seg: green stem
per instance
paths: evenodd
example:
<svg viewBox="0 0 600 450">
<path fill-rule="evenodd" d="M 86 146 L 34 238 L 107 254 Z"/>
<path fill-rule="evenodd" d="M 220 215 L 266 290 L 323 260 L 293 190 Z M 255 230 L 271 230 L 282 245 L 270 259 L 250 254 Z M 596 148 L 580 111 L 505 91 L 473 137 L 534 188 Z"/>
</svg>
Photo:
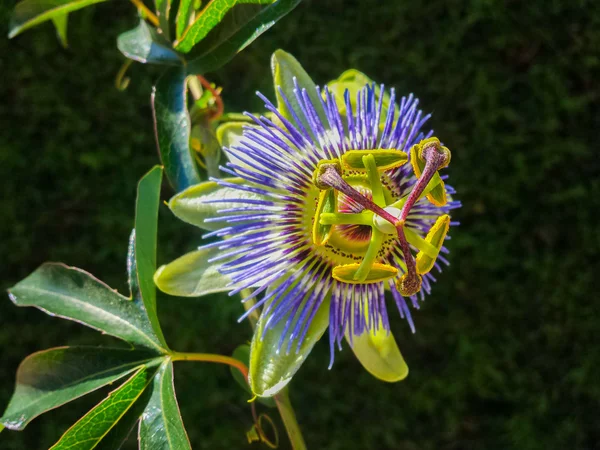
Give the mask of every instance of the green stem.
<svg viewBox="0 0 600 450">
<path fill-rule="evenodd" d="M 294 410 L 291 404 L 287 388 L 284 388 L 280 393 L 274 396 L 275 401 L 289 438 L 293 449 L 296 450 L 306 450 L 306 445 L 303 436 L 295 415 Z"/>
<path fill-rule="evenodd" d="M 234 358 L 218 354 L 172 352 L 170 354 L 172 361 L 188 361 L 209 362 L 229 365 L 235 368 L 247 379 L 248 375 L 248 367 L 242 362 Z"/>
<path fill-rule="evenodd" d="M 159 21 L 156 15 L 150 10 L 145 6 L 141 0 L 131 0 L 132 3 L 137 7 L 138 11 L 142 12 L 145 16 L 154 26 L 158 27 L 159 25 Z"/>
</svg>

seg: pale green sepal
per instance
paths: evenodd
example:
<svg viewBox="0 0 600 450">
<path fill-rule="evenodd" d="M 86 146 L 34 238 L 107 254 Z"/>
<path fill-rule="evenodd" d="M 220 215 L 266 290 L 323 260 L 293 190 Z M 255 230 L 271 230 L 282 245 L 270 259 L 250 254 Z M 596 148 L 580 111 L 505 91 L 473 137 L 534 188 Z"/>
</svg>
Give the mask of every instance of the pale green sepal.
<svg viewBox="0 0 600 450">
<path fill-rule="evenodd" d="M 341 116 L 346 114 L 346 107 L 344 97 L 345 91 L 348 90 L 350 95 L 351 104 L 354 110 L 356 106 L 357 93 L 367 85 L 372 86 L 374 81 L 363 73 L 355 69 L 351 69 L 344 72 L 336 79 L 329 82 L 326 86 L 335 99 Z M 382 108 L 382 117 L 386 117 L 389 108 L 390 96 L 387 91 L 383 93 Z M 375 88 L 376 97 L 380 96 L 380 86 L 376 83 Z M 398 106 L 394 105 L 396 112 L 398 112 Z"/>
<path fill-rule="evenodd" d="M 206 230 L 217 230 L 223 228 L 227 225 L 225 221 L 215 222 L 205 222 L 205 219 L 218 217 L 220 210 L 241 206 L 241 202 L 229 202 L 209 203 L 209 201 L 220 200 L 265 200 L 264 196 L 258 194 L 229 187 L 220 186 L 215 182 L 209 181 L 192 186 L 188 188 L 171 198 L 168 205 L 172 212 L 180 219 L 186 222 Z M 226 178 L 222 180 L 233 184 L 242 185 L 247 182 L 239 178 Z"/>
<path fill-rule="evenodd" d="M 227 150 L 239 144 L 243 135 L 243 127 L 253 126 L 247 122 L 235 120 L 237 121 L 232 121 L 223 123 L 216 129 L 216 136 L 228 159 L 234 164 L 241 167 L 247 168 L 251 167 L 246 163 L 239 159 L 232 153 Z"/>
<path fill-rule="evenodd" d="M 250 346 L 247 344 L 242 344 L 235 349 L 231 357 L 243 362 L 248 367 L 250 359 Z M 234 379 L 247 393 L 252 394 L 252 392 L 245 377 L 243 376 L 237 368 L 230 366 L 230 371 Z M 273 398 L 267 397 L 260 397 L 256 400 L 268 407 L 273 408 L 277 406 Z"/>
<path fill-rule="evenodd" d="M 238 144 L 242 138 L 243 130 L 244 125 L 248 126 L 248 122 L 238 121 L 229 121 L 231 122 L 226 122 L 219 125 L 216 131 L 216 135 L 219 142 L 222 147 L 226 147 L 228 148 Z"/>
<path fill-rule="evenodd" d="M 408 367 L 397 345 L 394 337 L 392 333 L 386 333 L 381 324 L 377 332 L 372 332 L 366 331 L 360 336 L 352 336 L 352 342 L 350 342 L 350 337 L 347 330 L 345 336 L 357 358 L 366 370 L 375 377 L 383 381 L 390 382 L 395 382 L 400 381 L 406 378 L 408 374 Z"/>
<path fill-rule="evenodd" d="M 291 54 L 279 49 L 274 52 L 271 59 L 271 65 L 278 109 L 282 115 L 293 123 L 295 122 L 289 108 L 283 100 L 282 96 L 278 88 L 279 87 L 288 100 L 293 110 L 300 120 L 303 126 L 310 132 L 310 127 L 304 115 L 294 92 L 294 76 L 300 89 L 305 89 L 322 122 L 327 124 L 327 119 L 318 94 L 316 90 L 316 85 L 300 64 Z"/>
<path fill-rule="evenodd" d="M 289 343 L 288 338 L 284 339 L 279 353 L 278 351 L 280 338 L 286 327 L 285 323 L 287 318 L 283 318 L 276 326 L 269 327 L 262 339 L 265 322 L 269 318 L 262 314 L 255 330 L 251 345 L 249 373 L 249 382 L 252 392 L 259 397 L 273 397 L 287 385 L 298 370 L 316 343 L 324 333 L 329 324 L 329 313 L 330 297 L 328 296 L 320 306 L 314 317 L 300 349 L 296 353 L 297 343 L 293 341 L 289 354 L 285 354 Z M 288 328 L 288 333 L 294 328 L 294 323 Z"/>
<path fill-rule="evenodd" d="M 213 293 L 232 290 L 235 286 L 227 286 L 232 281 L 228 276 L 219 274 L 217 267 L 222 263 L 208 263 L 209 259 L 218 256 L 220 250 L 214 247 L 208 247 L 199 249 L 181 256 L 170 263 L 162 266 L 157 270 L 154 276 L 154 281 L 157 287 L 162 291 L 170 295 L 186 297 L 197 297 Z"/>
</svg>

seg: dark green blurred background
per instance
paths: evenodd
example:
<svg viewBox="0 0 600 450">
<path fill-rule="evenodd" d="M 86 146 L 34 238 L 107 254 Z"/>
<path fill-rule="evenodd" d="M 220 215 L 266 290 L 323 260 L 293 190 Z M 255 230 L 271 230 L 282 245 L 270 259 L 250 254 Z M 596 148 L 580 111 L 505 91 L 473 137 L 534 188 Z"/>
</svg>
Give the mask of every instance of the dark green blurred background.
<svg viewBox="0 0 600 450">
<path fill-rule="evenodd" d="M 412 372 L 405 382 L 389 385 L 377 381 L 362 369 L 348 348 L 338 355 L 332 371 L 327 370 L 329 346 L 320 342 L 291 384 L 291 394 L 310 449 L 600 449 L 600 304 L 598 292 L 600 237 L 600 161 L 597 141 L 600 128 L 600 14 L 597 1 L 493 1 L 308 0 L 220 71 L 207 76 L 222 86 L 228 111 L 261 109 L 253 91 L 259 89 L 271 95 L 269 56 L 277 47 L 292 52 L 321 85 L 352 66 L 404 93 L 415 92 L 425 110 L 434 112 L 431 125 L 454 152 L 450 178 L 465 206 L 454 215 L 463 224 L 451 234 L 452 267 L 445 271 L 421 310 L 415 313 L 416 335 L 398 317 L 392 326 Z M 0 39 L 0 173 L 2 200 L 0 207 L 0 288 L 6 289 L 49 259 L 89 270 L 114 287 L 125 290 L 125 254 L 138 178 L 157 162 L 149 104 L 150 88 L 160 71 L 136 64 L 130 71 L 131 85 L 125 93 L 115 90 L 114 78 L 123 60 L 115 46 L 115 36 L 137 24 L 132 4 L 114 1 L 70 15 L 68 51 L 61 49 L 48 23 L 13 40 Z M 232 380 L 226 367 L 178 362 L 175 379 L 182 412 L 194 449 L 246 448 L 245 433 L 252 423 L 246 395 Z M 158 308 L 170 346 L 181 351 L 208 351 L 228 354 L 251 336 L 248 325 L 235 323 L 242 306 L 231 298 L 178 299 L 162 296 Z M 58 345 L 108 343 L 110 339 L 74 323 L 48 317 L 37 310 L 15 308 L 6 296 L 0 303 L 0 410 L 10 398 L 17 364 L 31 352 Z M 44 449 L 54 442 L 80 415 L 106 394 L 105 390 L 38 418 L 22 433 L 5 430 L 0 436 L 0 449 Z M 176 220 L 161 206 L 159 264 L 199 245 L 200 232 Z M 0 30 L 7 33 L 9 12 L 16 1 L 8 0 L 0 8 Z M 280 425 L 282 449 L 288 442 Z M 173 193 L 165 186 L 164 200 Z"/>
</svg>

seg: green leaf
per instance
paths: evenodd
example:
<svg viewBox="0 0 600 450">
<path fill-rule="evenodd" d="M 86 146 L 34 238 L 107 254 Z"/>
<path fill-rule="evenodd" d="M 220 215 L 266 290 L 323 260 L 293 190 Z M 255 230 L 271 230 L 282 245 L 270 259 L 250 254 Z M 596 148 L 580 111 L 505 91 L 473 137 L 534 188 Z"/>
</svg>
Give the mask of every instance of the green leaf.
<svg viewBox="0 0 600 450">
<path fill-rule="evenodd" d="M 159 166 L 155 166 L 139 181 L 136 203 L 135 228 L 135 257 L 137 277 L 137 281 L 143 303 L 153 330 L 164 349 L 168 348 L 162 333 L 156 309 L 156 291 L 153 279 L 156 267 L 157 230 L 158 210 L 163 169 Z"/>
<path fill-rule="evenodd" d="M 9 26 L 9 33 L 8 37 L 12 38 L 24 31 L 37 25 L 45 21 L 64 15 L 68 13 L 107 0 L 24 0 L 16 5 L 11 18 Z"/>
<path fill-rule="evenodd" d="M 316 90 L 316 85 L 300 64 L 292 55 L 281 50 L 276 50 L 273 54 L 271 60 L 271 66 L 277 102 L 278 109 L 284 117 L 294 123 L 295 121 L 292 114 L 292 110 L 298 117 L 305 128 L 309 133 L 311 129 L 304 115 L 294 92 L 295 87 L 294 78 L 296 78 L 298 85 L 301 89 L 305 89 L 322 122 L 327 124 L 327 119 L 318 94 Z M 287 98 L 291 106 L 291 110 L 284 101 L 278 87 Z"/>
<path fill-rule="evenodd" d="M 164 73 L 153 88 L 152 103 L 158 149 L 168 180 L 177 192 L 181 191 L 192 185 L 202 182 L 190 144 L 191 122 L 187 107 L 187 92 L 186 75 L 182 68 L 171 68 Z"/>
<path fill-rule="evenodd" d="M 177 40 L 181 39 L 183 33 L 189 24 L 191 15 L 193 11 L 194 4 L 194 0 L 180 0 L 180 4 L 176 18 L 176 36 Z"/>
<path fill-rule="evenodd" d="M 117 389 L 110 393 L 108 397 L 91 410 L 68 430 L 50 450 L 84 450 L 93 449 L 127 412 L 142 394 L 152 379 L 157 370 L 141 367 L 133 376 Z"/>
<path fill-rule="evenodd" d="M 151 390 L 152 394 L 146 409 L 142 415 L 139 430 L 139 450 L 154 450 L 159 449 L 180 450 L 191 449 L 190 443 L 179 410 L 173 384 L 173 363 L 169 360 L 162 365 L 154 378 Z"/>
<path fill-rule="evenodd" d="M 392 333 L 387 333 L 381 324 L 378 332 L 372 332 L 365 331 L 361 336 L 352 336 L 352 343 L 347 331 L 345 336 L 357 358 L 366 370 L 378 379 L 388 382 L 395 382 L 403 380 L 408 374 L 408 368 L 402 356 Z"/>
<path fill-rule="evenodd" d="M 156 14 L 159 20 L 159 27 L 162 31 L 162 33 L 166 40 L 170 41 L 170 25 L 169 21 L 170 17 L 170 12 L 172 4 L 172 0 L 155 0 L 155 8 Z"/>
<path fill-rule="evenodd" d="M 209 263 L 208 260 L 219 255 L 221 251 L 214 247 L 207 248 L 201 248 L 197 250 L 186 254 L 166 265 L 161 266 L 154 275 L 154 281 L 157 287 L 162 291 L 170 295 L 186 297 L 197 297 L 218 292 L 224 292 L 232 290 L 235 286 L 226 286 L 232 281 L 227 275 L 221 275 L 217 270 L 218 263 Z"/>
<path fill-rule="evenodd" d="M 139 422 L 141 417 L 144 412 L 152 394 L 152 389 L 146 388 L 140 396 L 130 408 L 102 439 L 94 449 L 95 450 L 117 450 L 121 448 L 135 427 Z M 155 376 L 153 380 L 157 379 L 155 374 Z"/>
<path fill-rule="evenodd" d="M 63 13 L 62 15 L 58 15 L 52 19 L 60 42 L 64 49 L 68 47 L 67 37 L 68 15 Z"/>
<path fill-rule="evenodd" d="M 135 28 L 120 35 L 117 40 L 117 48 L 128 58 L 143 63 L 151 63 L 171 65 L 182 65 L 183 61 L 181 57 L 170 47 L 169 43 L 165 41 L 164 36 L 160 35 L 157 30 L 149 26 L 144 20 L 140 20 L 140 24 Z"/>
<path fill-rule="evenodd" d="M 250 358 L 250 346 L 246 344 L 242 344 L 235 349 L 232 355 L 232 357 L 242 362 L 247 366 L 249 366 Z M 235 381 L 248 393 L 252 395 L 252 392 L 249 387 L 248 383 L 240 371 L 233 367 L 230 367 L 230 371 Z M 277 406 L 273 398 L 267 397 L 258 397 L 256 400 L 267 406 L 273 408 Z"/>
<path fill-rule="evenodd" d="M 137 278 L 137 267 L 135 257 L 135 246 L 136 238 L 135 227 L 130 234 L 128 246 L 127 260 L 126 261 L 128 277 L 128 283 L 130 290 L 130 299 L 140 299 L 141 295 Z"/>
<path fill-rule="evenodd" d="M 200 74 L 213 71 L 219 68 L 230 60 L 239 52 L 254 41 L 258 37 L 299 4 L 301 0 L 277 0 L 276 2 L 263 7 L 260 10 L 257 14 L 243 22 L 236 20 L 237 25 L 224 27 L 226 32 L 216 38 L 199 56 L 188 63 L 187 69 L 189 74 Z M 205 40 L 209 39 L 210 35 Z"/>
<path fill-rule="evenodd" d="M 136 346 L 147 348 L 160 353 L 165 352 L 143 309 L 88 273 L 76 268 L 54 263 L 45 263 L 34 272 L 9 290 L 10 299 L 18 306 L 34 306 L 49 314 L 76 321 L 83 324 L 124 340 Z"/>
<path fill-rule="evenodd" d="M 210 181 L 193 186 L 174 196 L 169 202 L 169 207 L 174 214 L 180 219 L 186 222 L 207 230 L 217 230 L 224 227 L 224 222 L 205 222 L 205 219 L 218 217 L 220 210 L 241 206 L 239 202 L 228 202 L 228 200 L 265 200 L 265 196 L 251 192 L 240 190 L 230 187 L 221 186 L 214 182 Z M 222 180 L 232 184 L 243 185 L 246 181 L 239 178 L 227 178 Z M 209 203 L 214 201 L 218 201 L 218 203 Z"/>
<path fill-rule="evenodd" d="M 320 306 L 311 323 L 304 340 L 298 352 L 296 352 L 297 345 L 294 341 L 288 355 L 286 352 L 289 340 L 287 336 L 283 341 L 280 352 L 279 347 L 280 338 L 286 327 L 287 316 L 266 331 L 263 337 L 264 327 L 267 318 L 264 312 L 267 308 L 263 310 L 252 339 L 249 370 L 249 382 L 252 392 L 259 397 L 270 397 L 276 394 L 288 384 L 308 355 L 317 341 L 321 338 L 329 324 L 329 313 L 330 297 L 328 296 Z M 294 327 L 293 323 L 290 328 Z"/>
<path fill-rule="evenodd" d="M 22 431 L 31 420 L 40 415 L 119 379 L 142 365 L 156 358 L 156 354 L 145 351 L 114 348 L 76 347 L 61 347 L 35 353 L 27 357 L 21 364 L 17 372 L 15 391 L 5 412 L 0 421 L 10 429 Z"/>
<path fill-rule="evenodd" d="M 184 31 L 180 39 L 177 40 L 174 45 L 177 50 L 186 53 L 188 52 L 212 30 L 218 23 L 222 21 L 226 13 L 232 8 L 237 5 L 244 4 L 260 4 L 258 5 L 273 3 L 274 0 L 212 0 L 206 6 L 197 16 L 193 23 Z"/>
</svg>

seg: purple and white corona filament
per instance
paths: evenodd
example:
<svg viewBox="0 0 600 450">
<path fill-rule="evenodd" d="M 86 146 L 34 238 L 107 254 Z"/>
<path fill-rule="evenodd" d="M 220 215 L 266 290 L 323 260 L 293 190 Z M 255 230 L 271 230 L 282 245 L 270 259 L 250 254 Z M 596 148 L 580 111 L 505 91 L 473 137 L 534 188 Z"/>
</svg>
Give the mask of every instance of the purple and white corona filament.
<svg viewBox="0 0 600 450">
<path fill-rule="evenodd" d="M 221 210 L 210 222 L 223 222 L 223 229 L 210 234 L 225 238 L 218 245 L 223 252 L 216 260 L 221 262 L 220 272 L 231 277 L 235 287 L 231 295 L 250 287 L 255 289 L 245 300 L 255 298 L 256 302 L 246 314 L 262 306 L 263 332 L 276 325 L 286 324 L 279 343 L 281 351 L 294 352 L 300 347 L 319 308 L 329 308 L 329 333 L 332 352 L 345 335 L 352 345 L 352 338 L 368 331 L 390 331 L 384 293 L 388 290 L 401 314 L 415 331 L 407 299 L 416 310 L 435 280 L 430 270 L 441 271 L 440 263 L 449 264 L 441 253 L 448 253 L 443 243 L 451 223 L 449 212 L 461 204 L 451 198 L 454 191 L 437 172 L 450 162 L 450 152 L 429 132 L 420 131 L 429 117 L 418 110 L 418 100 L 411 95 L 400 99 L 397 105 L 393 88 L 385 103 L 382 85 L 377 96 L 375 85 L 366 85 L 353 99 L 347 90 L 342 103 L 327 90 L 310 93 L 296 84 L 295 98 L 289 99 L 279 90 L 286 111 L 286 116 L 261 94 L 271 118 L 248 115 L 254 123 L 245 127 L 243 135 L 235 145 L 225 150 L 231 161 L 221 170 L 244 181 L 213 180 L 222 186 L 237 190 L 236 206 Z"/>
</svg>

